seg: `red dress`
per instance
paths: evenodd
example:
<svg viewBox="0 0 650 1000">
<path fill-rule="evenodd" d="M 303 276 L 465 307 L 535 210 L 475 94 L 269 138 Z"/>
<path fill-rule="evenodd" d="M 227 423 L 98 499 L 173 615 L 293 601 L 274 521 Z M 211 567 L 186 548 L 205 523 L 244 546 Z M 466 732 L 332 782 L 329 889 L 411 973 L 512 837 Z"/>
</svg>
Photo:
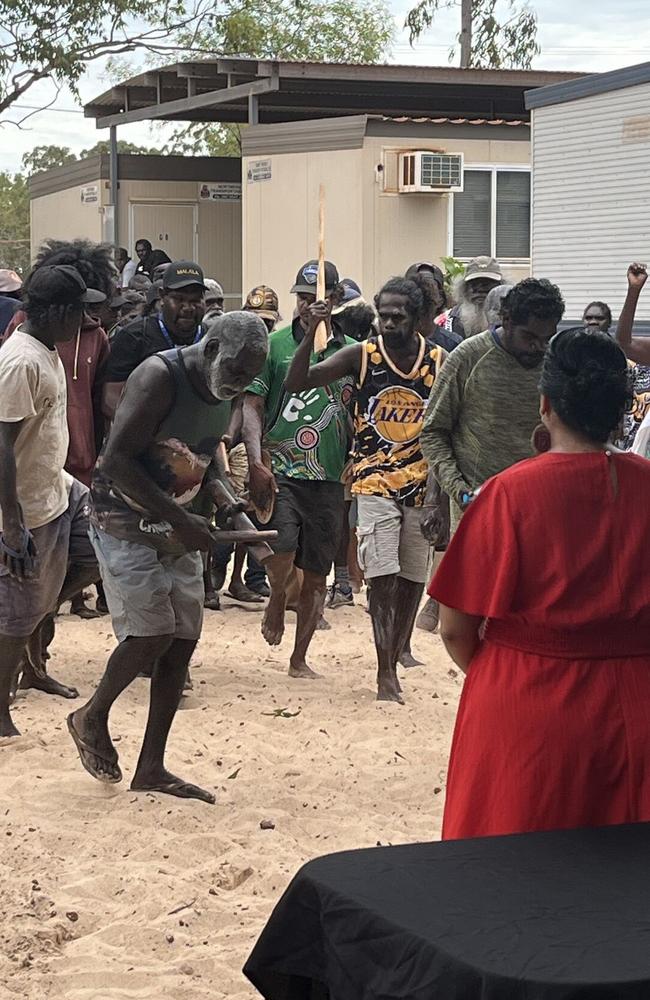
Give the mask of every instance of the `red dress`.
<svg viewBox="0 0 650 1000">
<path fill-rule="evenodd" d="M 631 454 L 549 454 L 516 465 L 487 483 L 462 520 L 429 591 L 443 605 L 487 619 L 485 638 L 470 664 L 457 717 L 449 767 L 442 838 L 449 839 L 650 820 L 650 462 Z"/>
</svg>

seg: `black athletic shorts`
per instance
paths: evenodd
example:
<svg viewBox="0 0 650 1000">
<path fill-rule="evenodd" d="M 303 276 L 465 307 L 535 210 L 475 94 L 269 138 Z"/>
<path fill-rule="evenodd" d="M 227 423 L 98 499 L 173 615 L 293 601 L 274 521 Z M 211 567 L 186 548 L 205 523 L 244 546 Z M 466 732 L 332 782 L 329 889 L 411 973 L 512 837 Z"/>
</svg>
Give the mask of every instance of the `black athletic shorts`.
<svg viewBox="0 0 650 1000">
<path fill-rule="evenodd" d="M 327 577 L 336 556 L 345 513 L 344 493 L 342 484 L 330 481 L 301 480 L 277 477 L 278 488 L 272 520 L 264 527 L 278 531 L 278 539 L 271 544 L 275 553 L 296 552 L 295 564 L 298 568 Z"/>
</svg>

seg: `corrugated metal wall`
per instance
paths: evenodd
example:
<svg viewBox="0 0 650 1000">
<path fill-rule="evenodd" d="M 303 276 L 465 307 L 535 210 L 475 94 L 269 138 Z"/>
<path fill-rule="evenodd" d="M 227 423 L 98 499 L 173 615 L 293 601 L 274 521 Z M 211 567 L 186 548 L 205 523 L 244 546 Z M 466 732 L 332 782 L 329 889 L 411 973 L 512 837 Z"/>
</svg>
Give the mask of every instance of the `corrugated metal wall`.
<svg viewBox="0 0 650 1000">
<path fill-rule="evenodd" d="M 650 83 L 533 110 L 533 235 L 532 248 L 533 275 L 552 279 L 561 287 L 567 302 L 567 318 L 579 319 L 586 304 L 594 298 L 608 302 L 616 318 L 626 294 L 626 272 L 630 263 L 637 260 L 650 264 Z M 650 289 L 641 297 L 637 319 L 650 320 Z"/>
</svg>

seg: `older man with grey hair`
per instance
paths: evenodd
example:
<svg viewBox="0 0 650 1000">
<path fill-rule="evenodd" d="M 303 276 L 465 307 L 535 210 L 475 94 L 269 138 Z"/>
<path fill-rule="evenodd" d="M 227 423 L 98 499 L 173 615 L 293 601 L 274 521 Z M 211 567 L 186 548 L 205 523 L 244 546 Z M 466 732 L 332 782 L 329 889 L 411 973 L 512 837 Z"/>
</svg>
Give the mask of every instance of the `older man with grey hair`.
<svg viewBox="0 0 650 1000">
<path fill-rule="evenodd" d="M 487 296 L 492 289 L 504 282 L 500 265 L 496 259 L 485 256 L 479 256 L 470 261 L 463 275 L 455 280 L 452 290 L 456 305 L 435 321 L 445 330 L 459 336 L 464 340 L 483 332 L 488 328 L 485 306 Z"/>
<path fill-rule="evenodd" d="M 160 792 L 213 803 L 214 795 L 169 773 L 163 764 L 167 738 L 180 699 L 189 661 L 201 633 L 204 595 L 201 552 L 208 550 L 216 538 L 206 519 L 190 511 L 188 506 L 202 487 L 209 492 L 225 518 L 235 512 L 224 501 L 216 450 L 230 418 L 230 402 L 260 372 L 268 354 L 268 336 L 263 320 L 248 313 L 236 312 L 218 318 L 200 341 L 186 347 L 175 346 L 142 362 L 128 378 L 108 441 L 99 459 L 92 484 L 91 540 L 99 562 L 118 646 L 113 652 L 97 689 L 88 703 L 68 717 L 68 726 L 84 768 L 99 781 L 121 781 L 118 756 L 108 731 L 108 716 L 114 702 L 142 670 L 151 669 L 150 711 L 140 756 L 131 787 L 135 790 Z M 243 541 L 256 541 L 255 531 Z"/>
</svg>

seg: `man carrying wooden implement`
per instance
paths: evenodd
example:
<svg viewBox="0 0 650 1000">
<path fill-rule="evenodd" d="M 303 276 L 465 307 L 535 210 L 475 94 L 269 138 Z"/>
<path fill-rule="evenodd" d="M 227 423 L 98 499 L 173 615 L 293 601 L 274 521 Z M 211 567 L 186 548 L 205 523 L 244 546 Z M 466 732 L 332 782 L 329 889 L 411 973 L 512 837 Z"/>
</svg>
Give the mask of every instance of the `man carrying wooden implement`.
<svg viewBox="0 0 650 1000">
<path fill-rule="evenodd" d="M 347 406 L 351 393 L 351 379 L 332 378 L 325 388 L 303 392 L 286 391 L 285 378 L 299 343 L 309 340 L 308 358 L 312 353 L 316 326 L 325 318 L 330 334 L 322 353 L 315 358 L 333 358 L 352 341 L 329 328 L 330 309 L 338 304 L 342 294 L 337 267 L 325 261 L 325 302 L 320 313 L 312 311 L 317 289 L 318 263 L 310 260 L 299 271 L 292 291 L 297 297 L 297 315 L 291 324 L 271 334 L 268 359 L 262 371 L 247 389 L 244 403 L 242 435 L 248 451 L 250 495 L 258 511 L 270 511 L 275 497 L 275 509 L 268 525 L 279 533 L 273 545 L 274 555 L 266 565 L 272 592 L 262 625 L 263 636 L 270 645 L 279 644 L 283 636 L 287 591 L 296 568 L 300 570 L 296 637 L 289 668 L 290 677 L 313 678 L 317 676 L 306 663 L 306 653 L 322 613 L 326 589 L 326 580 L 338 548 L 338 539 L 344 511 L 344 495 L 341 481 L 349 440 Z M 262 461 L 262 441 L 272 456 L 272 473 Z"/>
<path fill-rule="evenodd" d="M 433 504 L 434 484 L 430 484 L 431 501 L 426 501 L 428 468 L 420 447 L 420 435 L 428 398 L 446 352 L 417 331 L 424 308 L 424 294 L 417 282 L 395 277 L 384 285 L 375 299 L 379 324 L 379 334 L 310 366 L 312 343 L 317 324 L 328 316 L 329 306 L 324 301 L 311 304 L 305 338 L 296 352 L 285 382 L 288 392 L 313 391 L 338 379 L 352 376 L 356 382 L 353 397 L 354 428 L 352 492 L 358 503 L 359 562 L 370 587 L 369 602 L 378 660 L 378 700 L 403 703 L 396 662 L 408 642 L 429 570 L 429 542 L 436 541 L 438 510 Z"/>
<path fill-rule="evenodd" d="M 186 508 L 202 486 L 210 490 L 222 519 L 251 525 L 238 508 L 230 504 L 215 459 L 217 446 L 230 418 L 230 401 L 258 374 L 266 359 L 268 343 L 266 327 L 260 318 L 241 312 L 219 316 L 202 340 L 191 346 L 171 350 L 144 360 L 128 379 L 106 447 L 100 457 L 92 483 L 91 540 L 96 551 L 118 642 L 96 691 L 88 703 L 68 717 L 68 726 L 85 769 L 99 781 L 116 782 L 122 779 L 116 751 L 108 731 L 108 715 L 115 700 L 142 670 L 152 669 L 150 708 L 143 744 L 131 788 L 214 802 L 214 795 L 173 775 L 164 768 L 164 755 L 169 731 L 180 700 L 188 664 L 201 632 L 204 594 L 201 554 L 217 540 L 207 521 Z M 222 541 L 254 542 L 265 536 L 249 531 L 221 531 Z"/>
</svg>

